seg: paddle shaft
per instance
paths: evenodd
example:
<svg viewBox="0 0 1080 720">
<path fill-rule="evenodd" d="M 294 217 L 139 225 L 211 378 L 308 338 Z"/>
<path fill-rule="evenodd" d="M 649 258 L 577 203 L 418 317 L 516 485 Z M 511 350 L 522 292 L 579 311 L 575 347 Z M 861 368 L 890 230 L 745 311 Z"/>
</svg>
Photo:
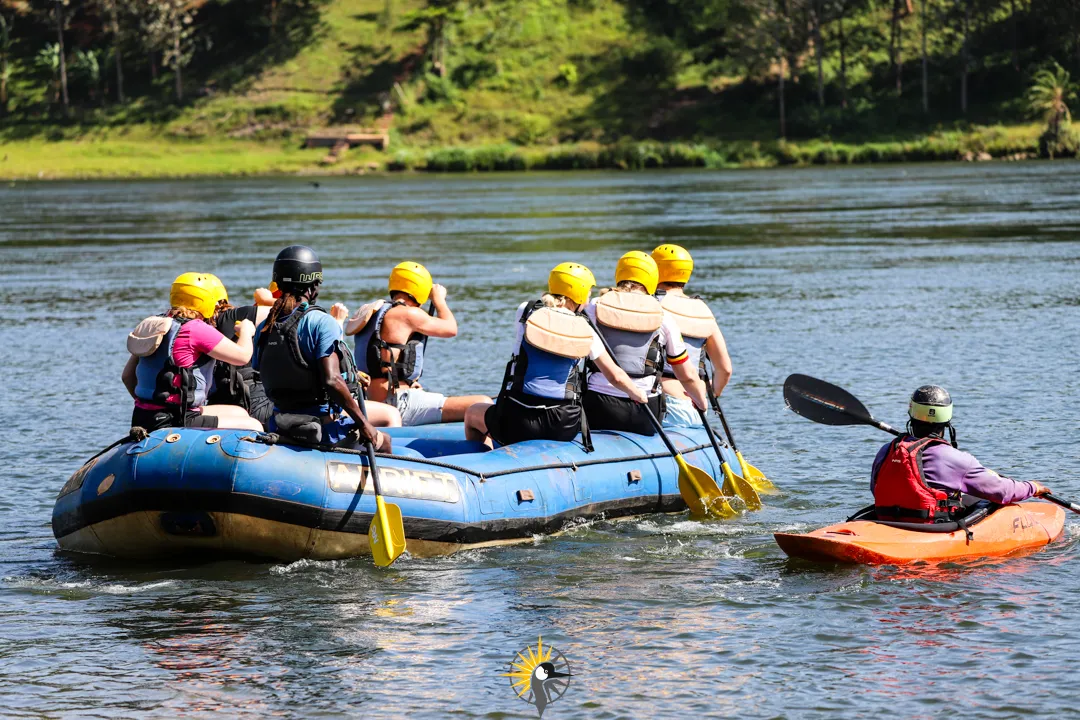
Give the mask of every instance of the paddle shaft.
<svg viewBox="0 0 1080 720">
<path fill-rule="evenodd" d="M 695 408 L 699 415 L 706 430 L 707 435 L 721 465 L 725 464 L 725 460 L 722 454 L 718 439 L 709 423 L 704 410 L 698 409 Z"/>
<path fill-rule="evenodd" d="M 1080 505 L 1065 500 L 1050 494 L 1041 495 L 1041 497 L 1051 502 L 1074 512 L 1080 514 Z"/>
<path fill-rule="evenodd" d="M 369 471 L 372 481 L 376 498 L 382 496 L 378 469 L 376 464 L 374 444 L 370 441 L 365 441 L 365 445 L 369 464 Z M 362 412 L 367 418 L 366 401 L 366 393 L 362 390 L 357 397 Z"/>
</svg>

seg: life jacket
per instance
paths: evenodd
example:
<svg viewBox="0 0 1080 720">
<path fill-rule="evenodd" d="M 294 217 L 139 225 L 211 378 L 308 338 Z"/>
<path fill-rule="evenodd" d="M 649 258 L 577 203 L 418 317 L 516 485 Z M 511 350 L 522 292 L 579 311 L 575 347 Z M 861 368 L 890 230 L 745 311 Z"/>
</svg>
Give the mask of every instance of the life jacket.
<svg viewBox="0 0 1080 720">
<path fill-rule="evenodd" d="M 216 364 L 213 379 L 213 386 L 210 396 L 210 403 L 235 405 L 250 411 L 250 398 L 253 387 L 259 380 L 259 374 L 255 371 L 250 362 L 242 366 L 238 366 L 223 362 Z M 218 330 L 229 339 L 235 341 L 235 334 L 233 324 L 234 319 L 230 314 L 218 319 Z M 236 308 L 235 320 L 247 319 L 255 323 L 258 309 L 254 306 Z"/>
<path fill-rule="evenodd" d="M 584 382 L 581 361 L 589 356 L 594 337 L 592 327 L 585 315 L 564 309 L 546 307 L 540 299 L 525 308 L 520 321 L 524 326 L 523 337 L 517 353 L 508 361 L 501 388 L 498 402 L 514 402 L 529 408 L 543 407 L 552 413 L 567 414 L 576 411 L 585 451 L 591 453 L 593 449 L 586 415 L 581 405 Z"/>
<path fill-rule="evenodd" d="M 181 326 L 193 321 L 183 318 L 169 318 L 162 315 L 145 318 L 129 335 L 127 341 L 128 350 L 139 358 L 136 368 L 136 397 L 143 402 L 164 407 L 172 406 L 184 413 L 191 409 L 204 406 L 212 381 L 215 365 L 214 359 L 208 355 L 201 356 L 192 367 L 180 368 L 173 357 L 174 343 Z"/>
<path fill-rule="evenodd" d="M 581 396 L 583 376 L 579 362 L 588 356 L 593 342 L 593 331 L 585 317 L 565 309 L 545 307 L 539 299 L 524 310 L 520 321 L 524 326 L 523 338 L 518 351 L 511 361 L 512 369 L 509 388 L 511 392 L 556 400 L 579 401 Z"/>
<path fill-rule="evenodd" d="M 910 436 L 901 436 L 891 443 L 874 479 L 875 508 L 879 519 L 922 522 L 928 523 L 950 521 L 953 515 L 960 507 L 960 493 L 949 493 L 929 486 L 925 477 L 923 465 L 923 455 L 927 448 L 940 444 L 948 444 L 944 439 L 932 437 L 917 439 Z"/>
<path fill-rule="evenodd" d="M 374 378 L 384 378 L 388 380 L 391 388 L 397 388 L 402 381 L 410 383 L 419 380 L 423 372 L 425 344 L 426 336 L 414 332 L 404 344 L 389 343 L 381 339 L 381 331 L 386 314 L 395 307 L 406 305 L 401 300 L 388 302 L 380 307 L 360 332 L 355 335 L 355 355 L 357 368 Z M 389 392 L 387 402 L 392 402 L 395 392 Z M 399 351 L 397 359 L 392 361 L 394 349 Z"/>
<path fill-rule="evenodd" d="M 258 370 L 266 395 L 274 404 L 276 410 L 283 412 L 300 411 L 323 405 L 334 405 L 326 389 L 320 363 L 310 363 L 303 357 L 298 339 L 298 326 L 306 313 L 314 311 L 325 312 L 321 307 L 304 303 L 297 306 L 286 318 L 277 320 L 269 327 L 263 326 L 258 339 Z M 345 343 L 339 339 L 335 344 L 335 351 L 338 355 L 342 374 L 351 394 L 356 395 L 359 389 L 356 365 L 351 352 Z"/>
<path fill-rule="evenodd" d="M 691 297 L 658 291 L 657 295 L 663 308 L 676 321 L 686 345 L 690 367 L 698 366 L 701 360 L 703 349 L 707 341 L 719 328 L 712 312 L 706 303 L 697 296 Z M 667 378 L 675 378 L 672 367 L 665 360 L 663 376 Z"/>
<path fill-rule="evenodd" d="M 597 328 L 611 349 L 615 362 L 632 378 L 656 377 L 652 393 L 658 388 L 664 364 L 664 356 L 660 341 L 660 330 L 664 317 L 664 309 L 655 297 L 642 293 L 611 291 L 594 301 Z"/>
</svg>

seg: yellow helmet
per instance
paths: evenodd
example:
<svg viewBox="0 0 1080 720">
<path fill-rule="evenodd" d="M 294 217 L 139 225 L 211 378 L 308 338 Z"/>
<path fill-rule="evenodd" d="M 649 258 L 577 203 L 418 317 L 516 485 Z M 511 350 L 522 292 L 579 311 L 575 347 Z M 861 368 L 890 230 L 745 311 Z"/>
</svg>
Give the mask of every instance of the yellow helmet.
<svg viewBox="0 0 1080 720">
<path fill-rule="evenodd" d="M 422 305 L 428 300 L 433 284 L 431 275 L 425 267 L 415 262 L 408 261 L 400 263 L 393 269 L 389 279 L 389 292 L 403 292 L 411 296 L 418 304 Z"/>
<path fill-rule="evenodd" d="M 201 314 L 205 318 L 211 318 L 215 311 L 219 297 L 218 287 L 222 283 L 211 275 L 206 273 L 187 272 L 182 274 L 175 279 L 171 287 L 170 296 L 170 306 L 175 307 L 181 307 L 193 310 Z"/>
<path fill-rule="evenodd" d="M 651 256 L 641 251 L 630 251 L 621 257 L 617 263 L 615 277 L 616 283 L 627 281 L 633 281 L 642 284 L 650 295 L 655 293 L 659 278 L 657 263 Z"/>
<path fill-rule="evenodd" d="M 683 247 L 672 244 L 663 244 L 654 249 L 651 255 L 658 267 L 660 283 L 684 283 L 688 282 L 694 266 L 690 253 Z"/>
<path fill-rule="evenodd" d="M 227 291 L 222 281 L 215 274 L 207 274 L 216 296 L 218 302 L 223 301 L 228 302 L 228 298 Z"/>
<path fill-rule="evenodd" d="M 565 262 L 554 267 L 548 277 L 548 289 L 551 294 L 565 296 L 579 305 L 583 304 L 588 301 L 591 290 L 596 284 L 595 275 L 586 267 L 577 263 Z"/>
</svg>

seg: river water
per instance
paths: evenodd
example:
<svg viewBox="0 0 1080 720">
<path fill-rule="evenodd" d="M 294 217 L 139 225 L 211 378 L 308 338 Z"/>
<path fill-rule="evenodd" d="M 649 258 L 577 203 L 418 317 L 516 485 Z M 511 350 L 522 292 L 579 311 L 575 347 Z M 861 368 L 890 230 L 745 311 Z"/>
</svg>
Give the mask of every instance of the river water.
<svg viewBox="0 0 1080 720">
<path fill-rule="evenodd" d="M 853 390 L 881 419 L 900 425 L 911 389 L 931 381 L 952 390 L 961 445 L 1000 471 L 1045 482 L 1064 497 L 1080 497 L 1075 473 L 1080 391 L 1080 163 L 1030 163 L 802 170 L 385 178 L 215 181 L 19 185 L 0 188 L 0 351 L 4 373 L 0 410 L 0 716 L 201 716 L 536 717 L 500 674 L 517 651 L 540 636 L 570 659 L 573 675 L 568 693 L 544 713 L 549 718 L 921 716 L 1003 717 L 1076 713 L 1071 667 L 1080 649 L 1077 525 L 1070 517 L 1063 540 L 1042 552 L 1016 559 L 906 568 L 818 567 L 785 559 L 770 534 L 834 523 L 868 502 L 867 469 L 884 436 L 873 429 L 816 426 L 785 410 L 780 386 L 792 371 L 823 377 Z M 271 259 L 282 246 L 298 242 L 316 247 L 327 269 L 322 299 L 356 305 L 381 293 L 390 267 L 402 259 L 418 259 L 446 286 L 463 332 L 453 341 L 432 341 L 427 386 L 446 392 L 495 392 L 509 349 L 515 305 L 539 291 L 551 266 L 566 259 L 585 262 L 604 283 L 622 251 L 651 248 L 663 240 L 686 245 L 698 262 L 691 289 L 713 303 L 731 347 L 736 373 L 723 401 L 745 455 L 783 489 L 762 512 L 705 525 L 669 515 L 590 525 L 527 545 L 426 560 L 404 559 L 385 572 L 364 561 L 149 566 L 84 560 L 57 554 L 48 521 L 56 491 L 85 458 L 127 432 L 131 404 L 120 382 L 125 333 L 147 314 L 164 310 L 171 278 L 191 268 L 217 272 L 238 299 L 269 280 Z"/>
</svg>

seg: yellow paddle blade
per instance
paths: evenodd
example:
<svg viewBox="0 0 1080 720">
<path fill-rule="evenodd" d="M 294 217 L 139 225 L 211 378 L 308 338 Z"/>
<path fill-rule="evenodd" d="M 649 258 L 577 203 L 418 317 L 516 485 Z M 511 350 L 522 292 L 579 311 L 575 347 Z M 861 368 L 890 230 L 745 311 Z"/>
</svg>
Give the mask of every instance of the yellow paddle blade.
<svg viewBox="0 0 1080 720">
<path fill-rule="evenodd" d="M 376 566 L 385 567 L 391 565 L 401 554 L 406 548 L 406 540 L 401 511 L 397 505 L 385 503 L 381 496 L 376 496 L 377 510 L 369 527 L 368 540 Z"/>
<path fill-rule="evenodd" d="M 726 519 L 734 517 L 738 514 L 731 508 L 726 498 L 712 477 L 702 469 L 689 465 L 681 455 L 676 455 L 675 459 L 679 467 L 679 488 L 681 496 L 690 509 L 691 516 L 696 518 L 705 517 Z"/>
<path fill-rule="evenodd" d="M 742 472 L 742 476 L 758 493 L 765 494 L 776 494 L 779 492 L 775 485 L 759 470 L 745 460 L 740 452 L 736 452 L 736 456 L 739 462 Z"/>
<path fill-rule="evenodd" d="M 741 476 L 733 472 L 729 464 L 725 462 L 721 465 L 724 476 L 723 492 L 726 496 L 738 496 L 745 504 L 748 509 L 753 511 L 761 509 L 762 505 L 759 495 L 752 485 Z"/>
</svg>

